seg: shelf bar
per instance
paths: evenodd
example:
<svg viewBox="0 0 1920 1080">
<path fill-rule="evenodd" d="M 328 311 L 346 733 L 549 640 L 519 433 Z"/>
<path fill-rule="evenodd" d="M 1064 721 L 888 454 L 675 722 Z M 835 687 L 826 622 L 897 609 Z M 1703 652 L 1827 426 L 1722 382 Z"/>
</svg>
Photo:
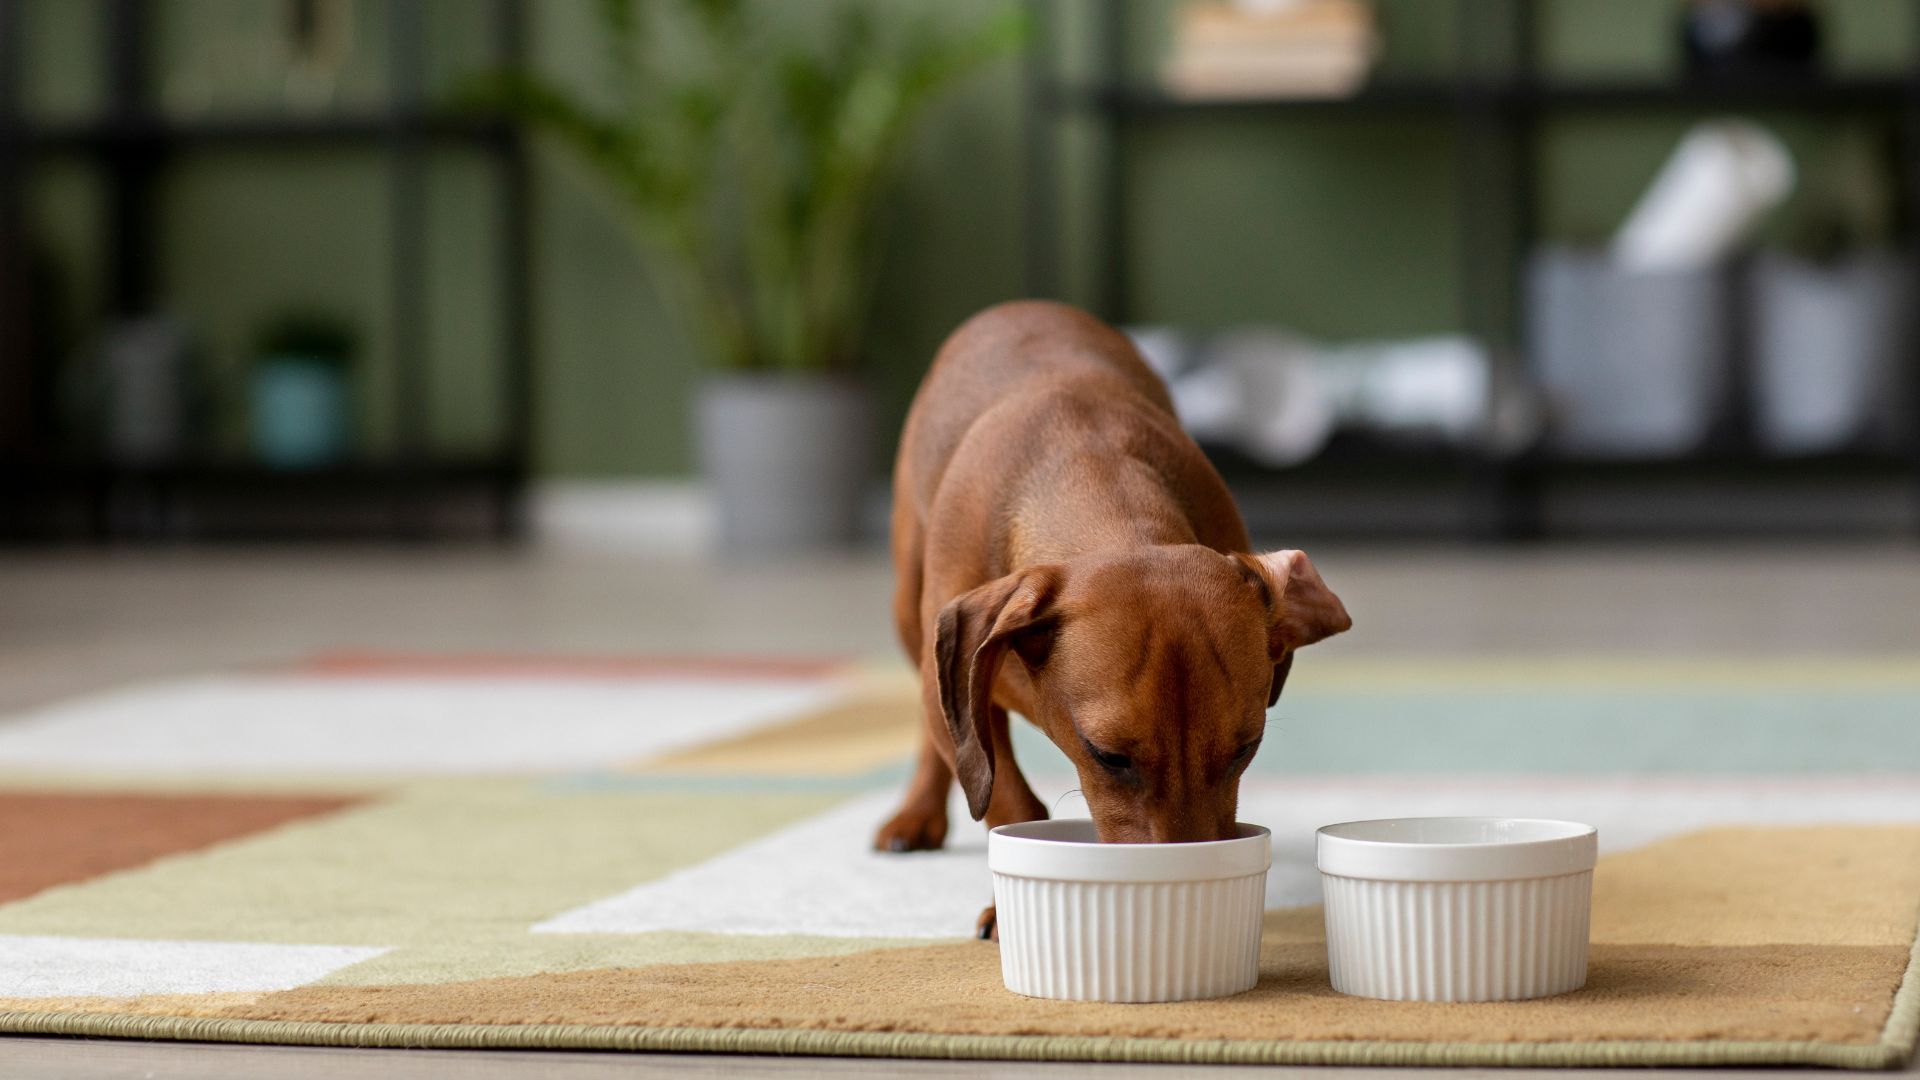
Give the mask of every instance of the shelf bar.
<svg viewBox="0 0 1920 1080">
<path fill-rule="evenodd" d="M 147 314 L 155 300 L 153 266 L 159 246 L 153 202 L 159 162 L 156 147 L 130 145 L 117 147 L 107 181 L 108 197 L 106 237 L 110 312 L 119 319 Z M 104 57 L 109 78 L 108 105 L 110 123 L 132 125 L 149 122 L 151 116 L 147 101 L 149 70 L 147 51 L 149 8 L 144 0 L 108 0 Z"/>
<path fill-rule="evenodd" d="M 1349 97 L 1269 97 L 1194 99 L 1175 96 L 1152 84 L 1136 85 L 1108 78 L 1089 86 L 1061 87 L 1055 92 L 1063 104 L 1144 122 L 1192 116 L 1305 115 L 1350 115 L 1422 113 L 1444 116 L 1465 100 L 1482 109 L 1507 109 L 1693 111 L 1726 109 L 1817 113 L 1874 110 L 1896 112 L 1904 107 L 1908 80 L 1902 77 L 1776 79 L 1771 81 L 1594 81 L 1548 82 L 1532 78 L 1476 77 L 1393 79 L 1370 83 Z"/>
<path fill-rule="evenodd" d="M 45 399 L 32 350 L 31 316 L 27 301 L 29 282 L 25 204 L 29 187 L 27 168 L 20 137 L 20 65 L 25 17 L 22 0 L 0 0 L 0 458 L 29 457 L 40 447 L 40 406 Z"/>
<path fill-rule="evenodd" d="M 425 459 L 430 440 L 428 333 L 426 327 L 426 153 L 417 123 L 423 98 L 421 68 L 424 58 L 424 14 L 421 0 L 388 0 L 389 66 L 391 123 L 388 135 L 392 149 L 389 171 L 391 228 L 390 317 L 397 457 L 410 464 Z"/>
<path fill-rule="evenodd" d="M 1131 294 L 1129 212 L 1127 128 L 1120 113 L 1108 112 L 1102 138 L 1100 210 L 1102 217 L 1100 250 L 1103 261 L 1097 300 L 1100 315 L 1115 326 L 1129 322 Z M 1115 85 L 1127 78 L 1128 49 L 1126 20 L 1129 12 L 1123 0 L 1098 0 L 1095 6 L 1100 14 L 1097 20 L 1099 77 Z"/>
<path fill-rule="evenodd" d="M 364 145 L 382 149 L 396 130 L 403 129 L 428 141 L 486 143 L 497 139 L 508 126 L 503 122 L 456 114 L 397 117 L 382 113 L 308 118 L 284 118 L 272 115 L 227 117 L 180 123 L 157 117 L 107 118 L 99 121 L 22 125 L 22 138 L 39 152 L 116 155 L 135 149 L 156 152 L 183 145 L 215 149 L 226 146 L 257 151 L 281 147 L 303 149 L 318 144 Z"/>
<path fill-rule="evenodd" d="M 1024 293 L 1029 297 L 1055 298 L 1060 294 L 1059 263 L 1060 243 L 1056 108 L 1051 96 L 1057 80 L 1054 73 L 1056 41 L 1054 5 L 1059 0 L 1027 0 L 1026 9 L 1030 38 L 1026 49 L 1024 71 L 1026 114 L 1023 119 L 1024 151 L 1023 261 Z"/>
<path fill-rule="evenodd" d="M 495 480 L 496 536 L 505 540 L 525 533 L 524 497 L 533 451 L 537 390 L 533 367 L 531 268 L 533 258 L 531 177 L 524 142 L 517 130 L 506 125 L 495 143 L 502 181 L 500 272 L 498 286 L 502 303 L 504 433 L 501 452 L 505 459 L 504 474 Z M 495 0 L 496 60 L 504 68 L 515 68 L 525 62 L 526 9 L 522 0 Z"/>
<path fill-rule="evenodd" d="M 1908 255 L 1908 287 L 1915 301 L 1920 303 L 1920 2 L 1909 4 L 1911 18 L 1909 33 L 1912 40 L 1901 127 L 1900 167 L 1905 187 Z M 1900 433 L 1910 462 L 1913 526 L 1916 538 L 1920 538 L 1920 333 L 1909 319 L 1905 430 Z"/>
</svg>

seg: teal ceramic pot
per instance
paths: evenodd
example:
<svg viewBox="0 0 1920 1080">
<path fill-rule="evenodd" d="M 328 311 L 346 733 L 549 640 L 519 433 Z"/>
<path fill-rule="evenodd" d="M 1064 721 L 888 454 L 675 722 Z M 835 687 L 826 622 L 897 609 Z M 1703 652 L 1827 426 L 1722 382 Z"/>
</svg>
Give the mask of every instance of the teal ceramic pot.
<svg viewBox="0 0 1920 1080">
<path fill-rule="evenodd" d="M 254 370 L 251 383 L 252 437 L 255 454 L 262 462 L 277 468 L 299 469 L 320 467 L 344 461 L 349 451 L 352 433 L 350 392 L 346 374 L 337 364 L 302 356 L 263 357 Z"/>
</svg>

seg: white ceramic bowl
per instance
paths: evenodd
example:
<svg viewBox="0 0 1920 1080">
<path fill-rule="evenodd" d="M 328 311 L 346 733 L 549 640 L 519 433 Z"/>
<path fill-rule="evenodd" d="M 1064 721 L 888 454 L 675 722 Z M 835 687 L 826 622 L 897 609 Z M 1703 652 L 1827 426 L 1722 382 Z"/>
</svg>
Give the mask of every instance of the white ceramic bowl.
<svg viewBox="0 0 1920 1080">
<path fill-rule="evenodd" d="M 1586 978 L 1592 870 L 1596 862 L 1597 830 L 1579 823 L 1533 819 L 1461 817 L 1393 819 L 1332 824 L 1317 831 L 1317 864 L 1322 876 L 1331 983 L 1341 993 L 1392 1000 L 1459 1001 L 1517 1000 L 1565 993 L 1582 987 Z"/>
<path fill-rule="evenodd" d="M 993 878 L 1004 983 L 1010 991 L 1034 997 L 1123 1002 L 1173 1001 L 1225 996 L 1250 989 L 1257 980 L 1266 873 L 1272 861 L 1269 831 L 1241 823 L 1238 839 L 1174 844 L 1100 844 L 1091 820 L 1067 819 L 1000 826 L 989 835 L 988 856 Z"/>
</svg>

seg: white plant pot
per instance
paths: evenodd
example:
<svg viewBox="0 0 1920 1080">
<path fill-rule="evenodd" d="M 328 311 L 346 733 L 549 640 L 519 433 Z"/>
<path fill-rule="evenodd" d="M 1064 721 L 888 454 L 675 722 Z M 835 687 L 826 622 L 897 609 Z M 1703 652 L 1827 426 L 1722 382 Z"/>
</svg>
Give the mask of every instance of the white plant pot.
<svg viewBox="0 0 1920 1080">
<path fill-rule="evenodd" d="M 825 377 L 741 376 L 709 380 L 700 387 L 696 410 L 698 457 L 716 508 L 719 544 L 733 554 L 766 554 L 849 545 L 858 539 L 862 505 L 870 475 L 869 440 L 870 414 L 866 392 L 851 382 Z"/>
<path fill-rule="evenodd" d="M 1679 455 L 1705 444 L 1728 413 L 1732 388 L 1730 283 L 1722 270 L 1624 270 L 1604 254 L 1551 248 L 1536 255 L 1529 266 L 1527 319 L 1530 360 L 1547 396 L 1551 415 L 1550 440 L 1559 450 L 1584 456 L 1615 457 Z"/>
<path fill-rule="evenodd" d="M 1910 336 L 1908 272 L 1897 255 L 1874 251 L 1828 267 L 1770 252 L 1756 261 L 1753 271 L 1753 343 L 1756 433 L 1763 447 L 1780 454 L 1806 454 L 1895 445 L 1902 433 L 1900 419 L 1907 402 L 1902 375 Z"/>
</svg>

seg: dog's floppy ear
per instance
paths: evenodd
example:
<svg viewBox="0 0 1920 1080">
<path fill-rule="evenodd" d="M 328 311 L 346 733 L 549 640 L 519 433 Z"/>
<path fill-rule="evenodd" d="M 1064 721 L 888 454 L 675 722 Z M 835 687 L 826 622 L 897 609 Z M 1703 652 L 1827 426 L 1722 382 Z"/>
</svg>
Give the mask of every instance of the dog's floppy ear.
<svg viewBox="0 0 1920 1080">
<path fill-rule="evenodd" d="M 939 612 L 936 622 L 934 669 L 940 705 L 955 748 L 955 769 L 975 820 L 984 816 L 990 799 L 994 774 L 993 740 L 987 726 L 995 678 L 1008 649 L 1022 633 L 1036 632 L 1047 626 L 1047 611 L 1058 588 L 1059 570 L 1043 565 L 990 581 L 952 600 Z"/>
<path fill-rule="evenodd" d="M 1275 662 L 1269 705 L 1276 701 L 1291 665 L 1293 650 L 1352 628 L 1352 620 L 1338 597 L 1330 590 L 1303 551 L 1288 549 L 1257 556 L 1240 554 L 1235 556 L 1265 591 L 1269 614 L 1269 652 Z"/>
</svg>

